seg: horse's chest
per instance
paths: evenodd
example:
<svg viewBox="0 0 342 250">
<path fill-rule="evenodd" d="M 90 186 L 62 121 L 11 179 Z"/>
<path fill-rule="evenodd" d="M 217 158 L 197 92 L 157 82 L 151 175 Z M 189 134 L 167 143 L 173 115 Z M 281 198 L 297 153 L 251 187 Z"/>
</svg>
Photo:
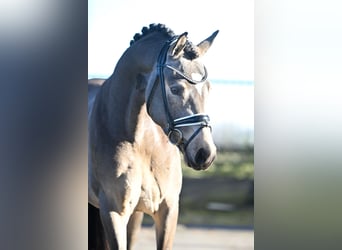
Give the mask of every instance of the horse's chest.
<svg viewBox="0 0 342 250">
<path fill-rule="evenodd" d="M 168 168 L 164 169 L 158 173 L 148 170 L 143 174 L 140 197 L 137 205 L 136 210 L 142 211 L 149 214 L 152 214 L 158 211 L 160 204 L 165 200 L 169 200 L 173 199 L 177 200 L 181 189 L 181 181 L 182 179 L 180 166 L 176 165 Z"/>
<path fill-rule="evenodd" d="M 159 210 L 159 205 L 162 201 L 163 197 L 163 195 L 161 191 L 157 185 L 149 185 L 143 184 L 141 188 L 140 198 L 136 207 L 136 210 L 142 211 L 149 214 Z"/>
<path fill-rule="evenodd" d="M 107 168 L 102 171 L 107 173 L 102 179 L 103 183 L 106 179 L 106 185 L 108 192 L 116 191 L 108 195 L 116 198 L 117 190 L 121 190 L 119 200 L 123 200 L 134 206 L 135 210 L 144 212 L 151 215 L 159 210 L 160 204 L 165 200 L 173 200 L 177 201 L 180 193 L 182 177 L 180 162 L 180 157 L 177 151 L 170 152 L 155 155 L 151 154 L 141 153 L 140 148 L 128 143 L 123 143 L 117 147 L 116 153 L 112 159 L 115 160 L 110 164 L 106 164 Z"/>
</svg>

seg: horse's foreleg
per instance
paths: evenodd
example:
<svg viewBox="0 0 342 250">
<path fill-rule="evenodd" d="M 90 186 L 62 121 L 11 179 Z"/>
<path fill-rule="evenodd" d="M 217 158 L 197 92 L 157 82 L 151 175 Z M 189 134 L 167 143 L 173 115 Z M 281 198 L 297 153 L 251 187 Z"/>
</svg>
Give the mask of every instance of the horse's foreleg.
<svg viewBox="0 0 342 250">
<path fill-rule="evenodd" d="M 114 250 L 127 250 L 127 242 L 126 233 L 127 219 L 125 217 L 114 211 L 108 211 L 100 210 L 101 220 L 105 230 L 104 229 L 107 242 L 109 246 L 109 249 Z"/>
<path fill-rule="evenodd" d="M 131 216 L 128 223 L 127 228 L 127 249 L 129 250 L 133 249 L 133 245 L 136 240 L 137 236 L 138 231 L 139 232 L 143 218 L 143 212 L 134 212 Z"/>
<path fill-rule="evenodd" d="M 107 200 L 103 195 L 100 199 L 100 215 L 101 219 L 104 229 L 107 242 L 110 250 L 127 250 L 127 234 L 126 236 L 127 229 L 127 225 L 130 213 L 122 211 L 122 209 L 118 209 L 116 205 L 112 203 L 107 203 Z"/>
<path fill-rule="evenodd" d="M 157 248 L 159 250 L 171 250 L 172 248 L 174 238 L 176 230 L 178 217 L 178 199 L 177 202 L 173 202 L 172 204 L 166 204 L 164 201 L 161 205 L 158 212 L 155 214 L 154 219 L 156 228 Z"/>
</svg>

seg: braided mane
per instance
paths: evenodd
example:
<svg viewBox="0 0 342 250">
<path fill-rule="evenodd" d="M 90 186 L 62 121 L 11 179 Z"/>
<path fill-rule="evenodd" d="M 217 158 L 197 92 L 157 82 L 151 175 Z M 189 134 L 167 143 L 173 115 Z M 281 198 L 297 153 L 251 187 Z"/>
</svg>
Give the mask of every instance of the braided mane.
<svg viewBox="0 0 342 250">
<path fill-rule="evenodd" d="M 165 26 L 166 25 L 162 24 L 158 23 L 160 24 L 150 24 L 149 27 L 143 27 L 142 29 L 142 33 L 136 33 L 133 38 L 134 39 L 130 41 L 130 45 L 134 44 L 137 41 L 149 34 L 156 31 L 163 33 L 169 36 L 170 38 L 175 35 L 173 31 Z"/>
<path fill-rule="evenodd" d="M 168 28 L 163 24 L 154 24 L 154 23 L 149 25 L 149 27 L 143 27 L 141 33 L 136 33 L 133 38 L 130 42 L 130 46 L 134 45 L 133 44 L 147 35 L 153 32 L 160 32 L 165 34 L 171 38 L 171 37 L 175 36 L 175 33 L 169 28 Z M 193 43 L 189 41 L 188 40 L 184 49 L 184 57 L 190 60 L 192 60 L 198 57 L 199 55 L 197 51 L 197 47 L 193 45 Z"/>
</svg>

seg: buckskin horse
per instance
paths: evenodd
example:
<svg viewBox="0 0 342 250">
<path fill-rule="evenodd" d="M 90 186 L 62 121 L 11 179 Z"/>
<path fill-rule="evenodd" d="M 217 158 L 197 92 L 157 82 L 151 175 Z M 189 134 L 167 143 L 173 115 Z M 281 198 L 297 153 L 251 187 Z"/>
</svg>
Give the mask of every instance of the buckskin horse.
<svg viewBox="0 0 342 250">
<path fill-rule="evenodd" d="M 107 80 L 93 79 L 88 82 L 88 127 L 89 132 L 88 179 L 89 213 L 94 213 L 102 223 L 96 224 L 96 230 L 105 232 L 101 248 L 110 249 L 132 249 L 132 244 L 140 227 L 144 213 L 149 214 L 155 222 L 157 249 L 171 249 L 177 225 L 179 200 L 182 182 L 181 161 L 181 152 L 187 165 L 196 170 L 206 170 L 215 159 L 216 149 L 212 136 L 209 117 L 205 112 L 205 106 L 211 85 L 207 79 L 207 71 L 200 59 L 210 47 L 218 32 L 218 30 L 197 45 L 189 41 L 186 32 L 176 36 L 173 31 L 161 24 L 152 24 L 143 28 L 141 34 L 136 34 L 131 42 L 130 47 L 123 53 L 116 66 L 113 73 Z"/>
</svg>

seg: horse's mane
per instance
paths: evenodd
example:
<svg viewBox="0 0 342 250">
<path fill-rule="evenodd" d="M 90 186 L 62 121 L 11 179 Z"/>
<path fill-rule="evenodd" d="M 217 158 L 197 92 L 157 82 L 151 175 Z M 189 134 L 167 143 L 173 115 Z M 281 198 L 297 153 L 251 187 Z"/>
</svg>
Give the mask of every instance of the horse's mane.
<svg viewBox="0 0 342 250">
<path fill-rule="evenodd" d="M 151 24 L 150 23 L 149 27 L 143 27 L 141 32 L 143 33 L 139 34 L 141 33 L 136 33 L 133 38 L 134 39 L 130 41 L 130 45 L 134 44 L 137 41 L 149 34 L 153 32 L 158 32 L 163 33 L 170 37 L 170 38 L 176 34 L 172 31 L 172 30 L 168 28 L 163 24 L 153 24 L 155 23 Z"/>
<path fill-rule="evenodd" d="M 171 29 L 167 27 L 163 24 L 154 24 L 154 23 L 149 25 L 149 27 L 143 27 L 141 33 L 136 33 L 133 38 L 134 39 L 130 41 L 130 46 L 134 45 L 133 44 L 141 39 L 147 35 L 152 33 L 154 32 L 158 32 L 163 33 L 169 37 L 170 38 L 174 36 L 175 36 L 175 34 Z M 188 40 L 184 49 L 184 57 L 185 57 L 190 60 L 197 58 L 199 55 L 195 46 L 189 41 Z"/>
</svg>

